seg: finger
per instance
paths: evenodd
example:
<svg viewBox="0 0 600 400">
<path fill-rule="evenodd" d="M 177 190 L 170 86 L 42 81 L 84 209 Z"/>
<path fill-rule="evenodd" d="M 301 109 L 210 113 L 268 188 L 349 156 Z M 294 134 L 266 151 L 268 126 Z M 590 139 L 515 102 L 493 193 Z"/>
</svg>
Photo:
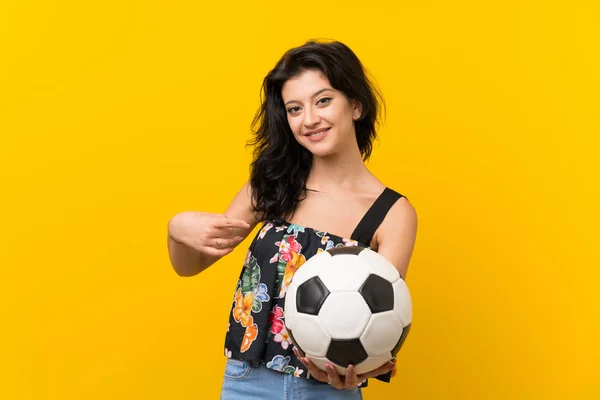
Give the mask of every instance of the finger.
<svg viewBox="0 0 600 400">
<path fill-rule="evenodd" d="M 310 373 L 312 377 L 323 382 L 327 382 L 328 381 L 326 372 L 321 370 L 312 363 L 312 361 L 305 357 L 303 359 L 305 365 Z"/>
<path fill-rule="evenodd" d="M 195 248 L 199 251 L 210 256 L 218 257 L 222 257 L 230 253 L 233 249 L 234 248 L 215 249 L 214 247 L 204 246 L 200 246 L 199 248 Z"/>
<path fill-rule="evenodd" d="M 239 219 L 238 219 L 226 217 L 224 218 L 217 218 L 214 220 L 214 224 L 213 226 L 217 228 L 229 228 L 233 227 L 246 229 L 250 228 L 250 226 L 246 221 Z"/>
<path fill-rule="evenodd" d="M 311 376 L 320 381 L 324 382 L 328 382 L 327 373 L 324 371 L 315 366 L 308 358 L 302 356 L 302 360 L 301 360 L 306 367 Z"/>
<path fill-rule="evenodd" d="M 296 356 L 296 357 L 300 359 L 301 358 L 305 356 L 303 355 L 298 347 L 294 346 L 293 349 L 293 351 Z"/>
<path fill-rule="evenodd" d="M 345 384 L 342 380 L 340 376 L 334 368 L 334 367 L 329 364 L 326 364 L 325 367 L 327 374 L 327 378 L 330 385 L 338 389 L 342 389 L 345 388 Z"/>
<path fill-rule="evenodd" d="M 309 370 L 308 366 L 304 360 L 300 355 L 298 355 L 296 350 L 294 350 L 295 355 L 296 353 L 297 358 L 307 370 L 307 371 Z"/>
<path fill-rule="evenodd" d="M 304 357 L 300 352 L 298 348 L 294 346 L 293 348 L 293 352 L 299 361 L 307 368 L 308 368 L 307 364 Z"/>
<path fill-rule="evenodd" d="M 358 375 L 357 380 L 361 381 L 365 379 L 371 378 L 384 374 L 388 372 L 394 367 L 394 361 L 390 361 L 388 362 L 374 370 L 364 374 Z"/>
<path fill-rule="evenodd" d="M 232 238 L 237 236 L 244 235 L 248 232 L 248 228 L 230 227 L 213 227 L 211 234 L 213 237 Z"/>
<path fill-rule="evenodd" d="M 356 371 L 353 365 L 349 365 L 346 369 L 346 373 L 345 378 L 344 385 L 346 389 L 351 389 L 355 388 L 358 383 L 358 379 L 356 373 Z"/>
<path fill-rule="evenodd" d="M 244 238 L 239 236 L 231 239 L 218 238 L 214 239 L 213 238 L 214 246 L 217 249 L 229 248 L 232 248 L 238 245 L 243 239 Z"/>
<path fill-rule="evenodd" d="M 327 377 L 327 373 L 314 365 L 307 357 L 303 357 L 298 348 L 294 346 L 293 351 L 296 356 L 301 363 L 305 366 L 312 377 L 320 381 L 324 382 L 328 381 Z"/>
</svg>

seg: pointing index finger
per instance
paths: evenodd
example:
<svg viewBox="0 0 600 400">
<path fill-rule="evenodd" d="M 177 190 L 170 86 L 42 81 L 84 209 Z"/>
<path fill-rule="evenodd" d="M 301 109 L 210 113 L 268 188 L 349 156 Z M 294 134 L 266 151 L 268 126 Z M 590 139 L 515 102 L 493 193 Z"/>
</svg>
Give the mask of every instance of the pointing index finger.
<svg viewBox="0 0 600 400">
<path fill-rule="evenodd" d="M 246 221 L 239 219 L 232 218 L 226 217 L 227 218 L 217 220 L 215 224 L 216 227 L 223 228 L 243 228 L 247 229 L 251 227 L 250 226 Z"/>
</svg>

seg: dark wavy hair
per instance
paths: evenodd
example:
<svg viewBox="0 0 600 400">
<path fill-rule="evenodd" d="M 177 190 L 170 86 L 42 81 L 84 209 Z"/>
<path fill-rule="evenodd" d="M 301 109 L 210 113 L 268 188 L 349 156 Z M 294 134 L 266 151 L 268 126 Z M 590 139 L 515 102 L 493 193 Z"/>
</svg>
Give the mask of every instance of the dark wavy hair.
<svg viewBox="0 0 600 400">
<path fill-rule="evenodd" d="M 252 207 L 260 220 L 284 221 L 292 216 L 297 206 L 306 196 L 305 184 L 312 165 L 313 154 L 297 142 L 288 123 L 286 111 L 282 97 L 282 88 L 286 81 L 299 75 L 307 70 L 319 70 L 327 77 L 333 88 L 344 93 L 348 99 L 358 101 L 362 106 L 362 114 L 355 124 L 356 138 L 364 162 L 371 156 L 373 141 L 377 138 L 376 126 L 379 122 L 380 112 L 385 106 L 382 96 L 368 76 L 359 59 L 349 47 L 337 41 L 327 42 L 310 40 L 301 46 L 288 50 L 264 79 L 261 90 L 261 105 L 254 118 L 251 126 L 255 137 L 248 142 L 248 146 L 254 146 L 253 159 L 250 168 L 250 182 L 252 189 Z"/>
</svg>

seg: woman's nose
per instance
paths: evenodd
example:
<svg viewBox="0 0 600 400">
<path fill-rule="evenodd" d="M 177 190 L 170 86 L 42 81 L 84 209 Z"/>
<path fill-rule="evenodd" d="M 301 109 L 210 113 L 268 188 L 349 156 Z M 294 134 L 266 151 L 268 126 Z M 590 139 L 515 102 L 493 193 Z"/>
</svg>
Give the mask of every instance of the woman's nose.
<svg viewBox="0 0 600 400">
<path fill-rule="evenodd" d="M 304 114 L 304 124 L 307 126 L 311 127 L 317 125 L 320 120 L 320 118 L 318 114 L 314 111 L 310 109 L 306 109 L 305 113 Z"/>
</svg>

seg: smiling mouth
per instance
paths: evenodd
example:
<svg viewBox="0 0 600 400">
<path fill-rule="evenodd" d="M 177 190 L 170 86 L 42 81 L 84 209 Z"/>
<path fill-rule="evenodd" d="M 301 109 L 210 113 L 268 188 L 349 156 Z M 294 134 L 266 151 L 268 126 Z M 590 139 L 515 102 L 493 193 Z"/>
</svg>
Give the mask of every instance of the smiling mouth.
<svg viewBox="0 0 600 400">
<path fill-rule="evenodd" d="M 308 137 L 313 137 L 313 138 L 322 136 L 325 132 L 326 132 L 331 128 L 325 128 L 321 130 L 320 130 L 317 132 L 310 134 L 304 136 Z"/>
</svg>

